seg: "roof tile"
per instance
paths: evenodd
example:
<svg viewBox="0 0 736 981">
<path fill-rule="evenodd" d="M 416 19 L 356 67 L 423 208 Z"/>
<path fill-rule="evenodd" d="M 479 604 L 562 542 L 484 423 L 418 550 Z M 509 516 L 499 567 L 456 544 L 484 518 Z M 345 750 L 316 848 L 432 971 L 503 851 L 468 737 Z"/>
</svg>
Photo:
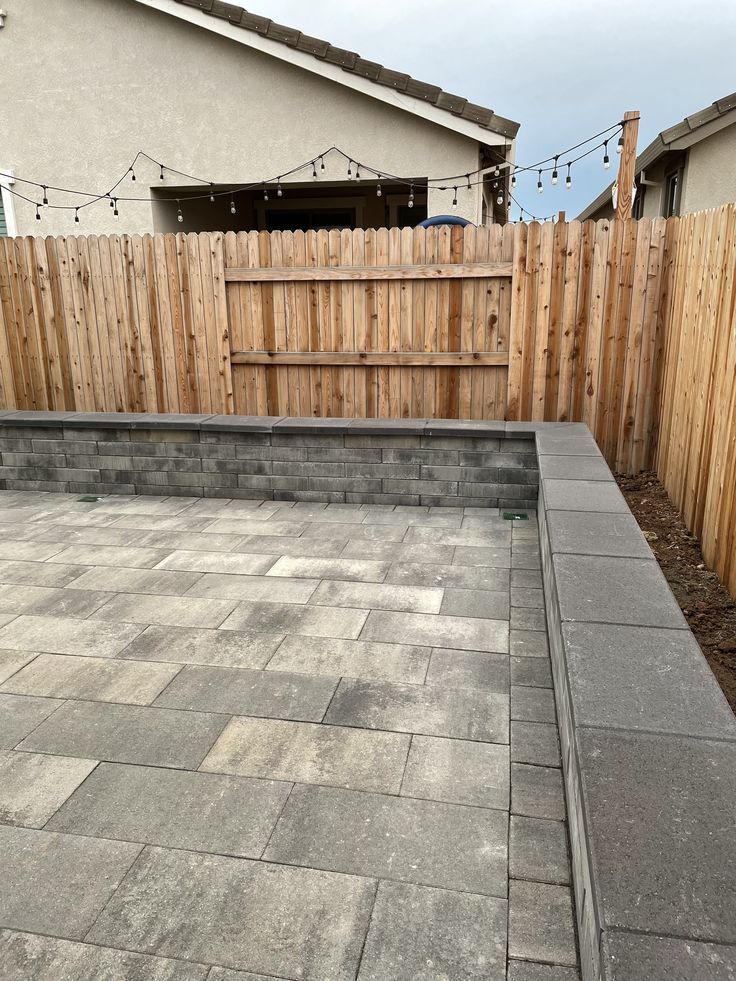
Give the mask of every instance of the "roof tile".
<svg viewBox="0 0 736 981">
<path fill-rule="evenodd" d="M 299 38 L 296 44 L 297 49 L 313 55 L 317 57 L 324 58 L 330 46 L 329 42 L 303 34 L 300 34 Z"/>
</svg>

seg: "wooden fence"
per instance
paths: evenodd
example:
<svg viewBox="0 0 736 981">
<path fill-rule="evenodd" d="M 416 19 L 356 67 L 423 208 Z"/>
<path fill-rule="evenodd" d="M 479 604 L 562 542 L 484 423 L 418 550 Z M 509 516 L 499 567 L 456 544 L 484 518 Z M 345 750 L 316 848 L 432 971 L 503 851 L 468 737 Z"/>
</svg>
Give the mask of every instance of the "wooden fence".
<svg viewBox="0 0 736 981">
<path fill-rule="evenodd" d="M 734 298 L 736 207 L 674 219 L 449 228 L 5 239 L 0 241 L 0 405 L 19 408 L 337 416 L 496 418 L 587 421 L 612 468 L 630 472 L 656 465 L 671 495 L 702 542 L 707 558 L 736 594 L 736 458 Z"/>
</svg>

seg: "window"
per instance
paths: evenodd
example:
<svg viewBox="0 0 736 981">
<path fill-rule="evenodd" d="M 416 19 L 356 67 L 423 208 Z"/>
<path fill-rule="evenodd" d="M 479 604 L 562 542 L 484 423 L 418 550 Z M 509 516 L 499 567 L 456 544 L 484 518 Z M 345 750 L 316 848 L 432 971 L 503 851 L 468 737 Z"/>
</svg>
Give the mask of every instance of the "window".
<svg viewBox="0 0 736 981">
<path fill-rule="evenodd" d="M 356 217 L 355 208 L 336 209 L 324 208 L 306 208 L 302 209 L 297 206 L 292 209 L 283 209 L 265 208 L 265 226 L 268 231 L 280 230 L 337 229 L 352 229 L 356 227 Z"/>
<path fill-rule="evenodd" d="M 663 217 L 668 218 L 679 214 L 682 174 L 682 170 L 679 169 L 668 174 L 665 178 L 664 200 Z"/>
<path fill-rule="evenodd" d="M 639 219 L 643 217 L 643 210 L 646 187 L 643 185 L 637 185 L 636 189 L 636 193 L 632 207 L 632 218 Z"/>
</svg>

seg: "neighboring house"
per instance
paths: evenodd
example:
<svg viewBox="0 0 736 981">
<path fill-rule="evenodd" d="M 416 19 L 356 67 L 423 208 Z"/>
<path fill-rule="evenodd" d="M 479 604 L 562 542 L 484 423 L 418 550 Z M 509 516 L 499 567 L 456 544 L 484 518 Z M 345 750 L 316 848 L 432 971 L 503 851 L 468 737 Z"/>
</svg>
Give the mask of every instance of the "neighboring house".
<svg viewBox="0 0 736 981">
<path fill-rule="evenodd" d="M 457 214 L 479 224 L 506 220 L 508 200 L 494 165 L 513 160 L 518 124 L 464 99 L 219 0 L 5 0 L 5 22 L 0 31 L 3 94 L 0 106 L 0 168 L 15 175 L 13 189 L 33 199 L 33 204 L 3 192 L 6 220 L 10 208 L 18 234 L 50 234 L 415 225 L 427 217 L 451 212 L 455 191 L 426 188 L 427 177 L 459 175 L 491 167 L 476 186 L 457 178 Z M 120 217 L 116 220 L 108 200 L 83 208 L 77 225 L 73 213 L 41 208 L 41 221 L 34 216 L 44 191 L 22 184 L 21 177 L 47 183 L 49 204 L 80 204 L 83 199 L 50 189 L 54 186 L 106 193 L 125 172 L 140 149 L 168 167 L 161 182 L 158 164 L 142 158 L 117 189 Z M 333 152 L 313 180 L 312 168 L 282 179 L 280 196 L 275 178 L 334 145 L 364 164 L 414 182 L 413 208 L 406 185 L 387 178 L 380 182 L 363 171 L 362 180 L 348 179 L 346 161 Z M 210 186 L 173 174 L 174 170 L 213 182 L 217 200 L 187 201 Z M 235 193 L 233 214 L 229 190 L 271 178 L 266 201 L 263 186 Z M 122 199 L 151 194 L 155 203 Z"/>
<path fill-rule="evenodd" d="M 693 114 L 674 126 L 661 132 L 636 159 L 636 195 L 633 208 L 634 217 L 672 216 L 712 208 L 736 200 L 736 92 Z M 612 217 L 614 213 L 610 185 L 577 217 L 582 220 Z"/>
</svg>

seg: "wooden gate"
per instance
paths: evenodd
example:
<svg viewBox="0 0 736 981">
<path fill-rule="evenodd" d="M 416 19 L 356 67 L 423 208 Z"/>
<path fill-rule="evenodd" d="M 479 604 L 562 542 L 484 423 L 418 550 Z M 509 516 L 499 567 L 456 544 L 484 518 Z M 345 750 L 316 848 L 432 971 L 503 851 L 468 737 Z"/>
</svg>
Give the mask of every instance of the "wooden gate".
<svg viewBox="0 0 736 981">
<path fill-rule="evenodd" d="M 506 410 L 513 243 L 513 227 L 445 228 L 226 234 L 225 239 L 225 269 L 231 337 L 233 388 L 236 412 L 250 414 L 339 416 L 503 418 Z"/>
</svg>

